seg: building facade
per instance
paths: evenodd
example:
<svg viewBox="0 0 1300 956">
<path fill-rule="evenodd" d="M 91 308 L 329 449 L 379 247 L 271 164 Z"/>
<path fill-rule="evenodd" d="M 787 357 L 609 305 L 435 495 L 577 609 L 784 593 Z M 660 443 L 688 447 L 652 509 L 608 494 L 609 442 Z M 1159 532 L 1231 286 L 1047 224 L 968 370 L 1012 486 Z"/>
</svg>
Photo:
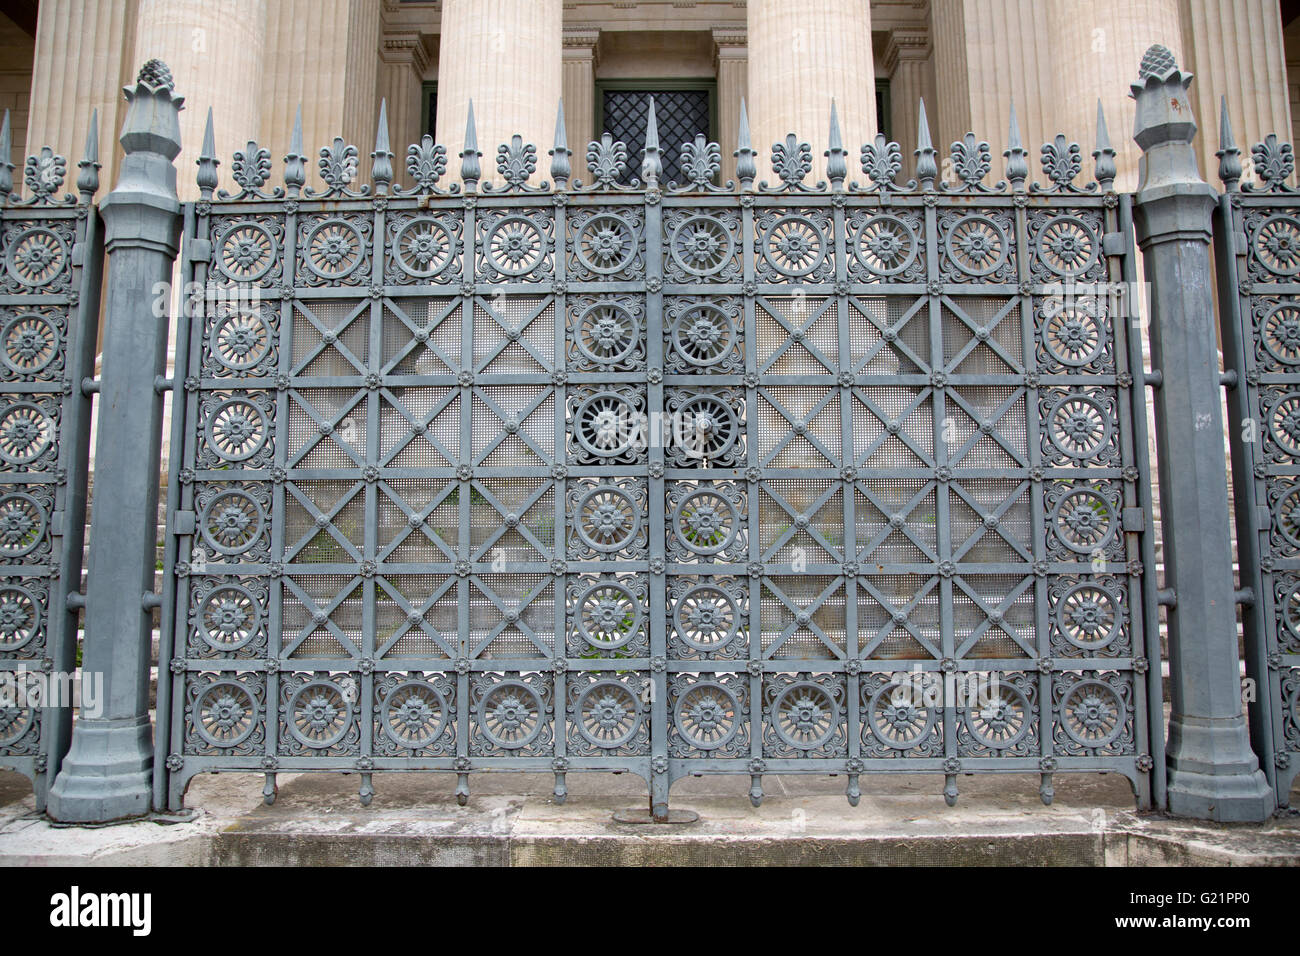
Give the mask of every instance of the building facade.
<svg viewBox="0 0 1300 956">
<path fill-rule="evenodd" d="M 850 152 L 882 131 L 909 156 L 917 144 L 917 101 L 924 97 L 936 142 L 943 147 L 972 130 L 999 151 L 1005 147 L 1012 103 L 1031 149 L 1059 130 L 1091 149 L 1098 100 L 1102 101 L 1119 153 L 1119 190 L 1136 185 L 1137 151 L 1126 132 L 1133 126 L 1133 105 L 1119 81 L 1152 43 L 1164 43 L 1197 78 L 1197 116 L 1214 117 L 1223 97 L 1249 143 L 1274 130 L 1290 131 L 1300 75 L 1300 4 L 1270 0 L 1117 0 L 1105 3 L 1058 0 L 663 0 L 27 0 L 0 17 L 0 104 L 12 111 L 15 149 L 84 141 L 92 109 L 98 109 L 106 182 L 113 183 L 121 151 L 115 141 L 133 66 L 155 56 L 174 66 L 177 86 L 196 99 L 182 117 L 182 170 L 194 168 L 208 106 L 213 110 L 218 154 L 229 155 L 252 139 L 283 157 L 299 106 L 309 153 L 340 135 L 356 145 L 373 144 L 379 103 L 385 101 L 394 144 L 409 144 L 430 133 L 454 156 L 460 149 L 470 99 L 475 103 L 480 145 L 488 156 L 515 132 L 538 144 L 549 144 L 561 95 L 568 143 L 578 156 L 607 129 L 638 155 L 645 122 L 645 93 L 656 93 L 670 179 L 680 144 L 702 133 L 723 145 L 723 181 L 731 176 L 742 100 L 746 101 L 764 177 L 767 147 L 793 130 L 822 154 L 830 102 L 834 98 Z M 1205 137 L 1198 147 L 1203 171 L 1211 169 L 1214 145 Z M 194 198 L 192 177 L 183 175 L 182 198 Z"/>
</svg>

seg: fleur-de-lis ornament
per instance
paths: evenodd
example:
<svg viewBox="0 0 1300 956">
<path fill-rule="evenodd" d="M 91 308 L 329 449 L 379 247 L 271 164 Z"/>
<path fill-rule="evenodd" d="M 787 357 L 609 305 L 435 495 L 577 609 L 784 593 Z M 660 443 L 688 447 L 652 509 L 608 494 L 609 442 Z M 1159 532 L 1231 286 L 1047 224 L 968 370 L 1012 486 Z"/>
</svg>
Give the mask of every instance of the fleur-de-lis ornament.
<svg viewBox="0 0 1300 956">
<path fill-rule="evenodd" d="M 419 144 L 409 145 L 407 153 L 406 166 L 408 174 L 414 181 L 419 192 L 434 192 L 441 177 L 445 174 L 447 167 L 447 156 L 445 147 L 435 143 L 432 136 L 424 135 Z"/>
<path fill-rule="evenodd" d="M 343 191 L 357 179 L 358 151 L 355 146 L 349 145 L 340 137 L 336 137 L 331 146 L 322 148 L 319 155 L 318 166 L 322 178 L 331 191 Z"/>
<path fill-rule="evenodd" d="M 231 166 L 232 178 L 246 192 L 255 193 L 269 180 L 271 172 L 271 155 L 269 149 L 263 148 L 253 141 L 249 141 L 245 148 L 234 153 Z"/>
<path fill-rule="evenodd" d="M 704 134 L 697 134 L 695 140 L 682 145 L 680 157 L 680 165 L 686 181 L 698 190 L 706 189 L 721 168 L 721 152 L 719 144 L 708 142 Z"/>
<path fill-rule="evenodd" d="M 606 189 L 614 187 L 626 171 L 628 151 L 624 141 L 614 141 L 610 133 L 603 133 L 600 141 L 589 142 L 586 156 L 588 168 L 593 177 L 593 186 Z"/>
<path fill-rule="evenodd" d="M 888 142 L 883 134 L 878 133 L 873 144 L 864 144 L 861 149 L 861 165 L 863 173 L 869 178 L 876 189 L 886 190 L 893 186 L 902 167 L 901 148 L 897 142 Z"/>
<path fill-rule="evenodd" d="M 54 154 L 49 146 L 42 148 L 40 153 L 27 158 L 24 179 L 30 197 L 39 203 L 50 202 L 62 186 L 66 176 L 66 162 L 64 157 Z"/>
<path fill-rule="evenodd" d="M 1068 143 L 1064 134 L 1057 134 L 1053 143 L 1044 144 L 1041 148 L 1041 164 L 1044 173 L 1052 184 L 1053 191 L 1065 191 L 1072 189 L 1075 178 L 1080 174 L 1082 168 L 1081 149 L 1078 143 Z"/>
<path fill-rule="evenodd" d="M 1285 186 L 1285 182 L 1293 173 L 1295 168 L 1294 153 L 1291 144 L 1280 141 L 1276 134 L 1269 134 L 1264 141 L 1253 146 L 1252 153 L 1256 173 L 1267 191 L 1281 191 Z"/>
<path fill-rule="evenodd" d="M 783 143 L 779 142 L 772 144 L 772 166 L 778 177 L 786 186 L 792 188 L 800 185 L 812 168 L 811 146 L 807 142 L 800 143 L 795 133 L 789 133 Z"/>
<path fill-rule="evenodd" d="M 954 171 L 965 189 L 982 189 L 982 182 L 991 170 L 992 161 L 990 145 L 986 142 L 977 140 L 973 132 L 968 132 L 963 140 L 952 143 L 950 149 Z"/>
<path fill-rule="evenodd" d="M 525 144 L 519 134 L 512 136 L 510 144 L 501 144 L 498 149 L 497 171 L 505 178 L 508 187 L 519 187 L 525 185 L 530 177 L 537 171 L 537 152 L 534 144 Z"/>
</svg>

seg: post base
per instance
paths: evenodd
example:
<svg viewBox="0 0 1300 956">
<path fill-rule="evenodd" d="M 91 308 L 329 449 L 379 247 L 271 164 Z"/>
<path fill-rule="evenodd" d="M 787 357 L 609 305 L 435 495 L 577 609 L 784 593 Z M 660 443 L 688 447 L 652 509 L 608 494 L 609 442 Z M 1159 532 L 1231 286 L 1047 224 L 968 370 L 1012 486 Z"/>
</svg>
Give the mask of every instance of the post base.
<svg viewBox="0 0 1300 956">
<path fill-rule="evenodd" d="M 1168 809 L 1173 815 L 1223 822 L 1262 822 L 1270 817 L 1276 807 L 1274 794 L 1250 746 L 1245 718 L 1198 718 L 1174 714 L 1170 720 L 1168 758 Z"/>
<path fill-rule="evenodd" d="M 124 720 L 83 719 L 75 723 L 71 748 L 50 791 L 47 812 L 56 821 L 70 823 L 103 823 L 147 814 L 151 810 L 153 756 L 149 718 L 142 717 Z"/>
</svg>

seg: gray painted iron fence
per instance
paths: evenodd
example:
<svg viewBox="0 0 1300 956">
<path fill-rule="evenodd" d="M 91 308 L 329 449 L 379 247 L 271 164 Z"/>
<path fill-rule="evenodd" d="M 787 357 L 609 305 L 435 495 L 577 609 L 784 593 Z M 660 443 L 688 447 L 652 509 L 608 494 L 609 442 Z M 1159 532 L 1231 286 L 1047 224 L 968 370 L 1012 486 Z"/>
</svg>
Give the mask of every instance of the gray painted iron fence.
<svg viewBox="0 0 1300 956">
<path fill-rule="evenodd" d="M 445 183 L 448 158 L 428 137 L 406 153 L 409 186 L 398 186 L 382 109 L 368 185 L 358 185 L 359 152 L 341 139 L 319 151 L 313 188 L 299 124 L 277 186 L 269 152 L 251 142 L 230 164 L 239 192 L 220 193 L 211 121 L 198 170 L 201 201 L 181 206 L 166 179 L 179 146 L 175 94 L 166 67 L 148 63 L 130 92 L 123 182 L 105 204 L 117 297 L 107 328 L 141 328 L 131 316 L 149 276 L 164 274 L 178 252 L 188 303 L 177 328 L 175 377 L 162 379 L 155 329 L 140 346 L 155 355 L 155 381 L 106 350 L 103 386 L 137 417 L 100 430 L 100 454 L 119 454 L 100 479 L 124 494 L 139 483 L 156 495 L 158 393 L 174 386 L 163 593 L 140 601 L 112 585 L 137 571 L 94 535 L 87 597 L 55 595 L 49 607 L 87 605 L 88 655 L 109 653 L 115 624 L 147 635 L 149 612 L 162 607 L 156 752 L 149 745 L 138 641 L 113 661 L 107 720 L 81 719 L 50 812 L 60 819 L 92 820 L 181 805 L 190 780 L 203 771 L 359 773 L 363 803 L 380 771 L 449 771 L 466 801 L 474 772 L 526 770 L 553 774 L 560 799 L 568 772 L 633 772 L 647 781 L 654 816 L 666 815 L 670 785 L 685 775 L 844 774 L 852 804 L 863 773 L 934 772 L 957 800 L 956 777 L 981 771 L 1039 774 L 1044 801 L 1056 772 L 1121 772 L 1142 807 L 1175 806 L 1162 726 L 1157 599 L 1170 606 L 1179 793 L 1199 794 L 1196 689 L 1237 677 L 1194 652 L 1230 639 L 1185 623 L 1198 601 L 1229 610 L 1234 602 L 1225 533 L 1157 595 L 1141 340 L 1129 291 L 1137 277 L 1136 236 L 1154 277 L 1152 352 L 1180 376 L 1157 400 L 1165 523 L 1196 526 L 1195 484 L 1163 479 L 1175 456 L 1223 476 L 1221 452 L 1182 431 L 1214 348 L 1180 319 L 1199 310 L 1191 233 L 1169 220 L 1166 192 L 1144 187 L 1135 197 L 1114 192 L 1115 156 L 1099 115 L 1093 183 L 1080 184 L 1084 157 L 1063 135 L 1040 149 L 1041 184 L 1012 117 L 1003 181 L 990 185 L 991 147 L 970 134 L 950 147 L 952 177 L 941 181 L 923 107 L 914 180 L 883 136 L 861 148 L 855 185 L 833 108 L 824 182 L 810 183 L 811 149 L 793 135 L 771 146 L 777 182 L 755 184 L 755 154 L 744 122 L 736 155 L 739 184 L 717 182 L 720 148 L 699 138 L 675 154 L 684 183 L 665 183 L 653 109 L 638 182 L 626 186 L 627 148 L 607 135 L 586 149 L 589 184 L 573 181 L 561 114 L 547 183 L 536 184 L 539 155 L 520 136 L 496 150 L 497 184 L 483 182 L 471 108 L 459 182 Z M 1176 121 L 1190 77 L 1153 47 L 1133 91 L 1139 102 L 1139 143 L 1179 172 L 1195 125 Z M 125 541 L 135 530 L 110 504 L 95 520 Z M 1259 818 L 1259 806 L 1186 811 Z M 60 450 L 73 474 L 87 441 Z M 132 236 L 125 211 L 149 210 Z M 1200 189 L 1193 168 L 1173 192 Z"/>
</svg>

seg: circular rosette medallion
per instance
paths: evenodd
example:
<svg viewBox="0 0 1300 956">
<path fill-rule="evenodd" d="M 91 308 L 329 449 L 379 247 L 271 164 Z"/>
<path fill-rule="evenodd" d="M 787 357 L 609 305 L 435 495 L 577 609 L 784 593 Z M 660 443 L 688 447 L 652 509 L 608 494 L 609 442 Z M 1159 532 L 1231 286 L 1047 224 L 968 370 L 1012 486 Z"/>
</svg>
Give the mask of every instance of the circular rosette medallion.
<svg viewBox="0 0 1300 956">
<path fill-rule="evenodd" d="M 1276 522 L 1278 530 L 1289 544 L 1295 547 L 1300 547 L 1300 486 L 1295 486 L 1290 489 L 1279 499 L 1275 508 Z"/>
<path fill-rule="evenodd" d="M 13 558 L 25 556 L 35 550 L 44 539 L 46 528 L 45 510 L 36 499 L 26 493 L 9 493 L 0 497 L 0 557 Z"/>
<path fill-rule="evenodd" d="M 198 635 L 213 649 L 220 652 L 231 652 L 247 646 L 259 633 L 263 622 L 263 615 L 260 602 L 247 588 L 236 584 L 224 584 L 215 588 L 203 599 L 198 612 Z"/>
<path fill-rule="evenodd" d="M 814 750 L 826 744 L 833 736 L 838 726 L 840 711 L 839 705 L 825 688 L 818 684 L 805 681 L 788 686 L 773 701 L 769 718 L 776 734 L 785 743 L 799 750 Z"/>
<path fill-rule="evenodd" d="M 348 277 L 355 271 L 364 259 L 365 241 L 356 227 L 343 219 L 331 219 L 320 223 L 311 229 L 306 238 L 305 260 L 308 267 L 319 278 L 329 281 L 337 281 Z"/>
<path fill-rule="evenodd" d="M 1300 642 L 1300 579 L 1287 584 L 1283 584 L 1277 587 L 1277 613 L 1283 625 L 1284 632 L 1280 637 L 1292 645 Z"/>
<path fill-rule="evenodd" d="M 1122 626 L 1122 616 L 1115 597 L 1110 591 L 1096 584 L 1085 582 L 1074 586 L 1061 597 L 1056 610 L 1057 623 L 1063 636 L 1074 646 L 1087 651 L 1095 651 L 1107 646 L 1120 634 Z"/>
<path fill-rule="evenodd" d="M 397 746 L 410 749 L 424 748 L 436 741 L 443 733 L 450 715 L 450 706 L 441 691 L 424 681 L 412 678 L 399 684 L 385 698 L 382 713 L 382 723 L 385 734 Z"/>
<path fill-rule="evenodd" d="M 353 718 L 353 706 L 339 685 L 330 680 L 313 680 L 302 686 L 292 697 L 288 708 L 290 733 L 304 746 L 314 749 L 326 749 L 340 742 L 348 734 Z"/>
<path fill-rule="evenodd" d="M 225 315 L 213 327 L 209 334 L 209 349 L 214 359 L 225 369 L 237 372 L 245 372 L 257 366 L 270 352 L 272 340 L 272 332 L 265 318 L 257 312 L 247 311 L 237 311 Z"/>
<path fill-rule="evenodd" d="M 740 725 L 740 706 L 732 692 L 718 683 L 701 683 L 691 687 L 678 699 L 674 712 L 674 721 L 678 731 L 688 745 L 700 750 L 709 751 L 724 747 L 736 736 Z"/>
<path fill-rule="evenodd" d="M 9 318 L 0 329 L 0 357 L 8 369 L 18 375 L 35 375 L 47 368 L 59 354 L 60 344 L 60 334 L 51 319 L 40 314 L 24 313 Z"/>
<path fill-rule="evenodd" d="M 600 748 L 613 749 L 627 744 L 635 735 L 641 723 L 641 703 L 637 696 L 624 684 L 615 680 L 600 680 L 583 690 L 576 701 L 575 709 L 577 713 L 579 731 L 589 742 Z"/>
<path fill-rule="evenodd" d="M 14 706 L 20 701 L 0 700 L 0 746 L 8 746 L 17 742 L 31 729 L 35 716 L 35 708 Z"/>
<path fill-rule="evenodd" d="M 432 278 L 442 273 L 453 259 L 457 250 L 457 244 L 446 228 L 438 220 L 421 218 L 412 221 L 401 227 L 394 238 L 393 245 L 394 257 L 399 268 L 408 276 L 418 279 Z"/>
<path fill-rule="evenodd" d="M 876 275 L 893 276 L 902 273 L 916 260 L 919 245 L 915 231 L 910 225 L 900 218 L 892 215 L 877 215 L 869 218 L 853 232 L 851 248 L 856 259 L 863 268 Z"/>
<path fill-rule="evenodd" d="M 1261 324 L 1260 338 L 1264 348 L 1272 358 L 1285 365 L 1292 366 L 1300 364 L 1300 306 L 1285 301 L 1267 312 Z"/>
<path fill-rule="evenodd" d="M 594 550 L 605 553 L 616 552 L 630 544 L 640 529 L 642 517 L 640 508 L 629 493 L 615 486 L 603 485 L 587 491 L 579 500 L 577 510 L 577 531 L 584 542 Z"/>
<path fill-rule="evenodd" d="M 41 602 L 26 588 L 15 585 L 7 585 L 0 589 L 0 653 L 15 651 L 27 645 L 40 631 L 42 620 Z"/>
<path fill-rule="evenodd" d="M 1071 458 L 1084 459 L 1090 458 L 1107 446 L 1112 437 L 1112 424 L 1111 417 L 1098 401 L 1090 396 L 1079 394 L 1069 394 L 1056 401 L 1049 412 L 1048 417 L 1051 440 L 1062 453 Z"/>
<path fill-rule="evenodd" d="M 215 496 L 205 510 L 201 526 L 203 537 L 208 544 L 222 554 L 231 555 L 238 554 L 248 549 L 261 536 L 265 521 L 265 515 L 262 506 L 248 493 L 240 489 L 226 489 Z"/>
<path fill-rule="evenodd" d="M 903 751 L 910 749 L 924 742 L 933 731 L 937 720 L 937 711 L 923 702 L 923 691 L 918 687 L 892 683 L 887 683 L 876 691 L 868 701 L 867 717 L 871 731 L 880 742 L 893 749 Z"/>
<path fill-rule="evenodd" d="M 1107 500 L 1095 491 L 1085 488 L 1075 488 L 1066 493 L 1053 509 L 1052 518 L 1058 537 L 1065 546 L 1076 553 L 1085 554 L 1109 544 L 1115 530 L 1113 507 Z"/>
<path fill-rule="evenodd" d="M 225 461 L 246 461 L 258 453 L 266 443 L 269 429 L 266 416 L 262 409 L 246 398 L 234 397 L 221 402 L 212 413 L 207 422 L 207 438 L 209 446 Z"/>
<path fill-rule="evenodd" d="M 702 652 L 715 652 L 726 646 L 736 635 L 740 613 L 735 601 L 725 590 L 712 584 L 701 584 L 690 588 L 678 601 L 673 613 L 673 622 L 678 637 L 687 645 Z"/>
<path fill-rule="evenodd" d="M 625 270 L 632 262 L 637 252 L 637 237 L 632 225 L 622 217 L 613 213 L 598 213 L 586 221 L 579 230 L 576 241 L 576 253 L 582 265 L 590 271 L 603 275 L 610 275 Z"/>
<path fill-rule="evenodd" d="M 48 228 L 38 227 L 23 231 L 11 244 L 5 258 L 8 271 L 11 277 L 21 285 L 32 288 L 48 285 L 62 274 L 69 260 L 69 251 L 66 241 Z"/>
<path fill-rule="evenodd" d="M 233 225 L 219 237 L 216 258 L 217 269 L 227 278 L 234 282 L 255 282 L 265 277 L 275 264 L 278 251 L 276 242 L 269 228 L 257 222 L 241 222 Z"/>
<path fill-rule="evenodd" d="M 536 739 L 542 730 L 544 718 L 544 705 L 537 692 L 527 685 L 518 681 L 508 681 L 492 687 L 479 704 L 479 725 L 484 735 L 493 743 L 505 749 L 519 749 L 525 747 Z"/>
<path fill-rule="evenodd" d="M 809 217 L 797 215 L 786 215 L 778 219 L 765 230 L 763 237 L 763 256 L 772 269 L 785 276 L 802 277 L 813 273 L 826 257 L 827 241 L 821 230 Z"/>
<path fill-rule="evenodd" d="M 1073 216 L 1058 216 L 1047 222 L 1042 228 L 1035 241 L 1036 254 L 1045 267 L 1056 275 L 1064 277 L 1075 277 L 1083 275 L 1098 261 L 1099 243 L 1095 235 L 1081 219 Z"/>
<path fill-rule="evenodd" d="M 1009 748 L 1020 742 L 1029 733 L 1032 717 L 1030 705 L 1023 693 L 1011 685 L 999 682 L 996 687 L 981 690 L 977 703 L 967 709 L 965 720 L 968 732 L 975 741 L 991 749 L 999 750 Z"/>
<path fill-rule="evenodd" d="M 1062 726 L 1071 739 L 1087 748 L 1102 748 L 1112 743 L 1123 731 L 1128 716 L 1127 707 L 1113 688 L 1101 680 L 1081 680 L 1070 688 L 1061 703 L 1060 710 Z"/>
<path fill-rule="evenodd" d="M 945 250 L 950 260 L 962 271 L 973 276 L 980 277 L 991 275 L 1006 262 L 1009 243 L 1005 232 L 997 222 L 986 216 L 969 216 L 959 220 L 952 226 L 944 240 Z"/>
<path fill-rule="evenodd" d="M 728 548 L 736 539 L 741 517 L 735 504 L 726 496 L 713 488 L 701 488 L 685 496 L 674 508 L 672 514 L 672 524 L 677 537 L 687 549 L 696 554 L 709 556 L 718 554 Z"/>
<path fill-rule="evenodd" d="M 1255 255 L 1265 268 L 1276 274 L 1290 276 L 1300 273 L 1300 221 L 1285 215 L 1276 215 L 1267 219 L 1256 231 L 1253 244 Z"/>
<path fill-rule="evenodd" d="M 0 413 L 0 456 L 6 463 L 21 467 L 30 465 L 38 460 L 52 445 L 56 436 L 56 427 L 54 422 L 40 406 L 31 402 L 18 402 L 5 407 Z"/>
<path fill-rule="evenodd" d="M 671 232 L 670 249 L 673 260 L 681 269 L 694 276 L 711 276 L 721 271 L 734 257 L 736 244 L 727 227 L 719 220 L 704 215 L 695 215 L 685 219 Z"/>
<path fill-rule="evenodd" d="M 643 435 L 640 418 L 636 408 L 630 400 L 617 392 L 600 392 L 582 401 L 574 414 L 574 430 L 579 443 L 590 455 L 600 458 L 610 458 L 622 456 L 637 450 L 636 445 Z"/>
<path fill-rule="evenodd" d="M 689 365 L 700 368 L 704 368 L 715 364 L 727 357 L 734 347 L 736 339 L 735 324 L 730 316 L 720 308 L 707 304 L 699 304 L 685 310 L 672 324 L 671 339 L 674 350 Z"/>
<path fill-rule="evenodd" d="M 1053 308 L 1044 317 L 1041 333 L 1044 347 L 1049 355 L 1062 365 L 1074 368 L 1084 367 L 1098 359 L 1104 351 L 1105 337 L 1101 323 L 1091 310 L 1076 302 Z"/>
<path fill-rule="evenodd" d="M 259 707 L 245 686 L 235 681 L 218 681 L 209 685 L 203 690 L 195 703 L 192 718 L 195 732 L 207 743 L 214 748 L 226 749 L 236 747 L 250 737 L 258 726 Z"/>
<path fill-rule="evenodd" d="M 697 394 L 685 400 L 678 406 L 672 425 L 673 430 L 672 439 L 682 458 L 716 460 L 725 456 L 735 444 L 739 433 L 739 425 L 735 411 L 727 401 L 711 394 Z"/>
<path fill-rule="evenodd" d="M 1268 419 L 1270 435 L 1284 453 L 1293 457 L 1300 456 L 1300 392 L 1289 392 L 1277 400 L 1270 409 Z"/>
<path fill-rule="evenodd" d="M 638 345 L 641 332 L 640 323 L 634 314 L 623 305 L 613 302 L 597 302 L 584 310 L 578 320 L 576 334 L 576 346 L 588 360 L 600 365 L 613 365 L 627 359 Z"/>
<path fill-rule="evenodd" d="M 600 581 L 583 590 L 577 601 L 577 628 L 582 639 L 597 650 L 614 650 L 627 644 L 639 633 L 642 619 L 642 605 L 624 585 L 611 581 Z"/>
<path fill-rule="evenodd" d="M 485 244 L 488 261 L 494 269 L 506 276 L 522 276 L 532 271 L 542 262 L 546 249 L 545 239 L 536 224 L 524 215 L 509 215 L 502 218 L 489 229 Z"/>
</svg>

